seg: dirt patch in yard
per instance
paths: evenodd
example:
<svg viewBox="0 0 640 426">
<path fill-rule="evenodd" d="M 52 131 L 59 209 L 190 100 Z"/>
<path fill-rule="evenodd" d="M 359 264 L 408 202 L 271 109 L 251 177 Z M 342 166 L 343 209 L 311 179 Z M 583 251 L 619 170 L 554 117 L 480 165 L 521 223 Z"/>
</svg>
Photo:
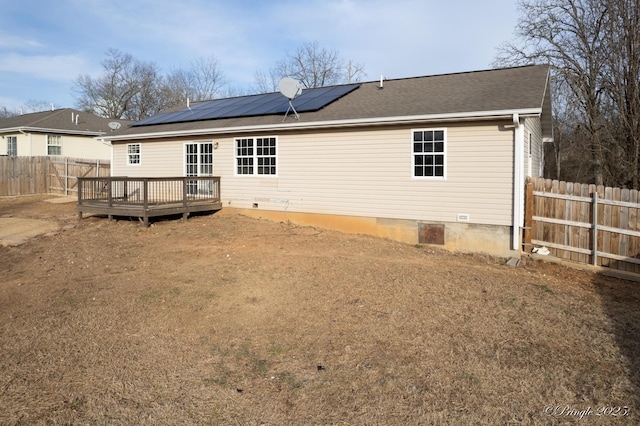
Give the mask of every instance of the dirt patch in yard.
<svg viewBox="0 0 640 426">
<path fill-rule="evenodd" d="M 224 214 L 196 216 L 187 221 L 161 220 L 144 229 L 137 219 L 111 222 L 94 216 L 77 223 L 74 204 L 50 204 L 37 197 L 0 200 L 0 216 L 56 221 L 62 231 L 55 236 L 35 238 L 17 247 L 0 247 L 0 424 L 549 424 L 576 423 L 581 410 L 591 424 L 632 424 L 639 421 L 640 321 L 638 284 L 539 262 L 527 262 L 519 268 L 506 267 L 502 259 L 457 254 L 375 238 Z"/>
</svg>

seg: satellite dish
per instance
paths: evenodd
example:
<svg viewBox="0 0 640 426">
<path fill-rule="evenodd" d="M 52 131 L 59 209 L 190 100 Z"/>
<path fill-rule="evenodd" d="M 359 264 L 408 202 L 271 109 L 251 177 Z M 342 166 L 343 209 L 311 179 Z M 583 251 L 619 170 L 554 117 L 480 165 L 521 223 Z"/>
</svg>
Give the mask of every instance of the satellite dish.
<svg viewBox="0 0 640 426">
<path fill-rule="evenodd" d="M 279 83 L 279 87 L 280 93 L 286 97 L 291 100 L 298 96 L 302 93 L 302 87 L 301 83 L 290 77 L 286 77 L 281 79 Z"/>
<path fill-rule="evenodd" d="M 108 125 L 112 130 L 117 130 L 121 127 L 121 123 L 117 122 L 109 122 Z"/>
<path fill-rule="evenodd" d="M 279 83 L 279 87 L 280 93 L 289 99 L 289 106 L 282 121 L 285 121 L 290 110 L 294 112 L 296 119 L 299 120 L 299 116 L 293 105 L 292 101 L 295 97 L 299 96 L 302 92 L 302 87 L 301 83 L 290 77 L 286 77 L 281 79 Z"/>
</svg>

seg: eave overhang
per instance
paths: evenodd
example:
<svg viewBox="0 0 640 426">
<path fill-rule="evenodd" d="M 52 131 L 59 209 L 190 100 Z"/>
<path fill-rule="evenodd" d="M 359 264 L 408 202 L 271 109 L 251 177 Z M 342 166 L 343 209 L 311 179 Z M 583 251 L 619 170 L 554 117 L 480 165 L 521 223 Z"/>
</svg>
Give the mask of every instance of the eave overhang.
<svg viewBox="0 0 640 426">
<path fill-rule="evenodd" d="M 110 142 L 147 139 L 151 139 L 236 133 L 240 133 L 324 129 L 372 126 L 412 124 L 434 122 L 474 121 L 481 120 L 512 120 L 514 114 L 524 117 L 540 116 L 543 108 L 524 108 L 509 110 L 452 113 L 406 116 L 383 117 L 307 122 L 287 122 L 274 124 L 227 127 L 215 127 L 186 130 L 127 134 L 99 137 L 98 139 Z"/>
<path fill-rule="evenodd" d="M 105 132 L 95 131 L 89 131 L 62 129 L 45 128 L 26 126 L 18 126 L 20 127 L 6 128 L 0 129 L 0 134 L 15 133 L 34 133 L 57 134 L 71 135 L 86 136 L 90 136 L 97 137 L 105 134 Z"/>
</svg>

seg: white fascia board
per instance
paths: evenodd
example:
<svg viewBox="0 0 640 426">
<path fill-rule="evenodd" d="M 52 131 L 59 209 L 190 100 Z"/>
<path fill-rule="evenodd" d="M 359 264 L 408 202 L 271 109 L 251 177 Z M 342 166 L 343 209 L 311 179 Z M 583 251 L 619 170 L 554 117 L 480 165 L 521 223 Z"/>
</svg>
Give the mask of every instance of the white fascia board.
<svg viewBox="0 0 640 426">
<path fill-rule="evenodd" d="M 18 132 L 23 133 L 40 133 L 59 134 L 76 135 L 91 136 L 98 137 L 104 134 L 104 132 L 94 131 L 83 131 L 62 129 L 58 129 L 42 128 L 26 126 L 19 127 L 9 128 L 0 129 L 0 133 L 14 133 Z"/>
<path fill-rule="evenodd" d="M 542 108 L 527 108 L 529 109 L 473 112 L 459 113 L 434 114 L 411 116 L 380 117 L 357 119 L 305 122 L 294 122 L 266 125 L 241 126 L 218 128 L 209 128 L 189 130 L 146 133 L 110 136 L 103 136 L 99 138 L 108 141 L 149 139 L 169 137 L 205 135 L 232 133 L 244 133 L 249 132 L 306 129 L 365 126 L 395 124 L 408 124 L 431 121 L 458 121 L 504 119 L 512 119 L 513 115 L 518 113 L 520 117 L 533 116 L 540 116 Z"/>
</svg>

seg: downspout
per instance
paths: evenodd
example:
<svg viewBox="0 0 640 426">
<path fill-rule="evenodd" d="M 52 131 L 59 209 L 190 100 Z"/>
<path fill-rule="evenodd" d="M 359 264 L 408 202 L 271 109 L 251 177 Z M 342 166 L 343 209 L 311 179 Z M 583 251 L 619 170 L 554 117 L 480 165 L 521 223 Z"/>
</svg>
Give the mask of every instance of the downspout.
<svg viewBox="0 0 640 426">
<path fill-rule="evenodd" d="M 524 206 L 524 126 L 520 124 L 519 114 L 513 114 L 514 136 L 514 164 L 513 171 L 514 175 L 513 182 L 513 209 L 512 236 L 511 249 L 520 251 L 520 233 L 524 220 L 523 214 Z"/>
</svg>

